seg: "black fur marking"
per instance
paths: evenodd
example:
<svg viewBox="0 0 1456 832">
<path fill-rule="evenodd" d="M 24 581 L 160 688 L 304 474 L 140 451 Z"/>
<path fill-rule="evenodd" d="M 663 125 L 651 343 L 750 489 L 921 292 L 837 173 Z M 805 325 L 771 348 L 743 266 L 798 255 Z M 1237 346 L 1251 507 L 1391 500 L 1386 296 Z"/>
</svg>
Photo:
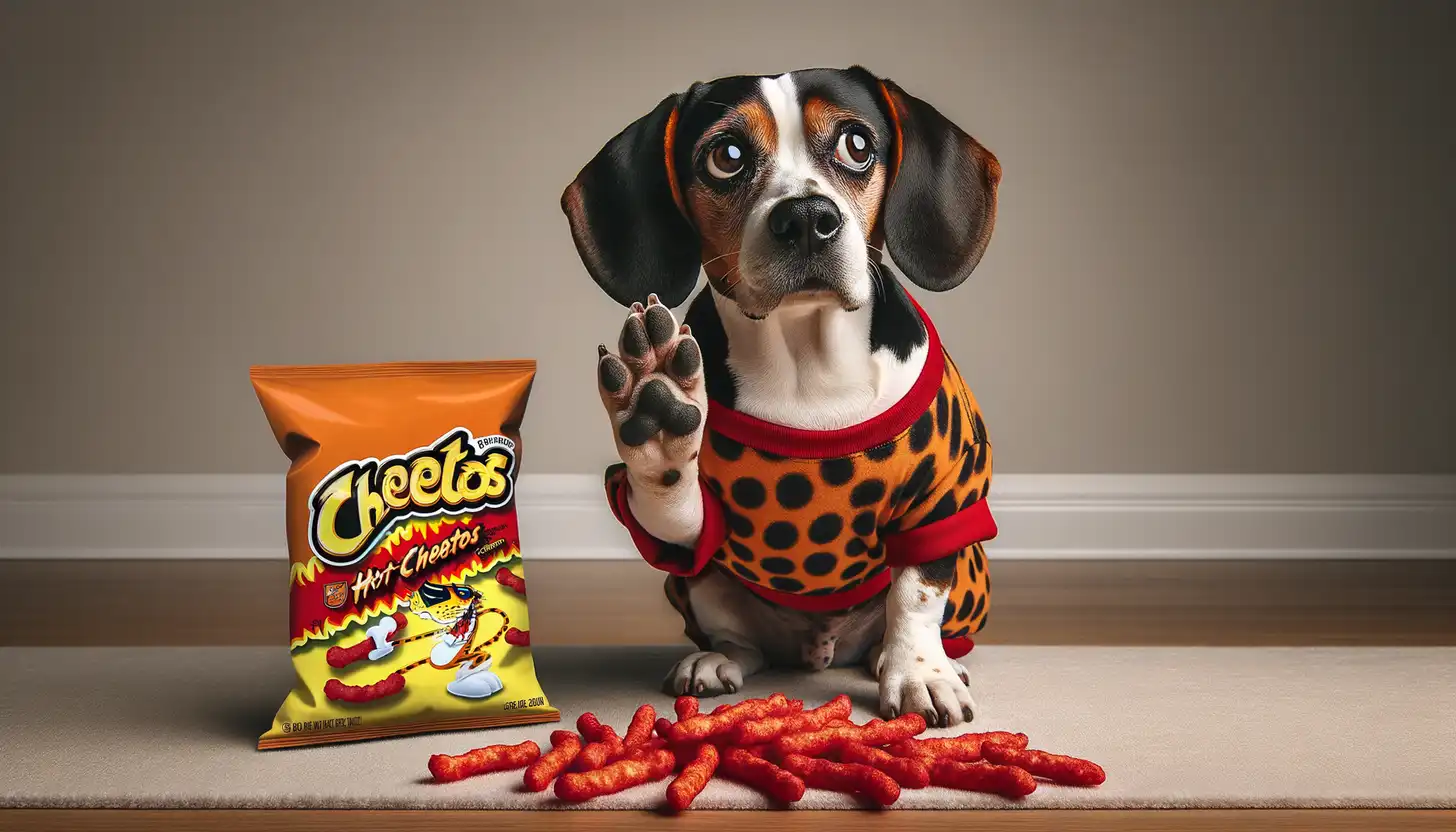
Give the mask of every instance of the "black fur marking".
<svg viewBox="0 0 1456 832">
<path fill-rule="evenodd" d="M 943 589 L 947 588 L 953 583 L 959 554 L 958 552 L 930 561 L 920 564 L 920 574 L 925 583 Z"/>
<path fill-rule="evenodd" d="M 672 486 L 681 480 L 681 472 L 677 469 L 669 469 L 662 475 L 662 481 L 665 486 Z"/>
<path fill-rule="evenodd" d="M 728 340 L 713 299 L 713 290 L 706 288 L 695 297 L 686 314 L 685 320 L 701 350 L 706 391 L 711 401 L 732 409 L 736 403 L 736 388 L 727 362 L 728 354 Z M 721 454 L 730 459 L 738 459 L 737 455 L 730 457 L 726 454 Z"/>
<path fill-rule="evenodd" d="M 928 337 L 925 327 L 903 287 L 887 267 L 881 267 L 879 273 L 884 277 L 879 282 L 884 291 L 877 293 L 872 311 L 869 337 L 871 352 L 881 349 L 888 349 L 900 361 L 907 361 L 914 349 L 927 343 Z"/>
</svg>

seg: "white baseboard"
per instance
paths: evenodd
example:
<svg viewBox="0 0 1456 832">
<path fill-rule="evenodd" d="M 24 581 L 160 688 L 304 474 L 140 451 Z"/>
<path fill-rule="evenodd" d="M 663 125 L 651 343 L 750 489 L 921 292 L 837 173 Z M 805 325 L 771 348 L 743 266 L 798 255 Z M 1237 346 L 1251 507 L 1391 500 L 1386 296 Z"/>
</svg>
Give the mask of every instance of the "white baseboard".
<svg viewBox="0 0 1456 832">
<path fill-rule="evenodd" d="M 988 548 L 997 559 L 1456 559 L 1456 476 L 1114 475 L 1029 475 L 999 474 L 990 499 L 1001 534 Z M 275 475 L 0 475 L 0 559 L 284 559 L 283 477 Z M 532 559 L 634 559 L 628 538 L 606 509 L 600 475 L 524 475 L 517 491 L 523 550 Z"/>
</svg>

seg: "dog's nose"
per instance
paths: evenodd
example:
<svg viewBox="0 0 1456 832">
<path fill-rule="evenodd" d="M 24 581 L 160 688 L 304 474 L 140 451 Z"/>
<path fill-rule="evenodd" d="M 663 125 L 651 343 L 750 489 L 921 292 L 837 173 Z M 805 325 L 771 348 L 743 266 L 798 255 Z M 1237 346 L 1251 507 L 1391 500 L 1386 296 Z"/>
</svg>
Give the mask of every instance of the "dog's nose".
<svg viewBox="0 0 1456 832">
<path fill-rule="evenodd" d="M 823 195 L 781 200 L 770 212 L 768 219 L 769 230 L 775 238 L 785 243 L 793 244 L 801 255 L 806 256 L 819 252 L 829 240 L 833 238 L 842 224 L 842 217 L 834 202 Z"/>
</svg>

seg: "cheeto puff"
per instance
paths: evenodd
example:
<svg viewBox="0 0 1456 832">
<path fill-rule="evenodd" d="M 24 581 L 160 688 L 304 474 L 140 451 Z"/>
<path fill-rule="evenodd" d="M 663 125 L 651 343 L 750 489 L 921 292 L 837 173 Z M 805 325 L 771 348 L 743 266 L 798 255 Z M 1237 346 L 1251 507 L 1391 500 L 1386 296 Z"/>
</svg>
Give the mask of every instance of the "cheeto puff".
<svg viewBox="0 0 1456 832">
<path fill-rule="evenodd" d="M 930 784 L 929 769 L 918 759 L 895 756 L 886 751 L 859 743 L 846 743 L 837 750 L 840 762 L 868 765 L 887 774 L 903 787 L 917 789 L 925 788 Z"/>
<path fill-rule="evenodd" d="M 736 726 L 732 736 L 736 744 L 745 745 L 765 743 L 785 734 L 800 733 L 823 729 L 836 720 L 846 720 L 851 716 L 852 707 L 849 696 L 841 694 L 822 706 L 796 714 L 746 721 Z"/>
<path fill-rule="evenodd" d="M 510 627 L 506 631 L 503 637 L 504 642 L 514 646 L 525 647 L 530 647 L 530 635 L 528 630 L 521 630 L 514 627 Z"/>
<path fill-rule="evenodd" d="M 576 723 L 577 731 L 586 742 L 594 742 L 602 740 L 604 733 L 604 727 L 597 717 L 591 712 L 584 712 L 578 718 Z"/>
<path fill-rule="evenodd" d="M 564 801 L 578 803 L 597 797 L 615 793 L 639 785 L 664 779 L 674 771 L 676 761 L 672 752 L 662 749 L 640 758 L 619 760 L 599 769 L 589 772 L 564 774 L 555 781 L 555 795 Z"/>
<path fill-rule="evenodd" d="M 645 743 L 651 736 L 656 718 L 655 708 L 650 704 L 643 704 L 636 711 L 622 740 L 623 744 L 629 749 Z"/>
<path fill-rule="evenodd" d="M 810 732 L 780 736 L 773 743 L 774 752 L 781 757 L 792 754 L 798 754 L 811 757 L 821 755 L 845 743 L 856 742 L 870 746 L 879 746 L 907 739 L 925 731 L 927 726 L 925 719 L 920 714 L 913 713 L 903 715 L 889 721 L 872 720 L 864 726 L 851 724 L 837 725 Z"/>
<path fill-rule="evenodd" d="M 363 686 L 348 685 L 336 679 L 330 679 L 325 683 L 324 690 L 326 696 L 329 700 L 356 703 L 364 703 L 396 695 L 405 689 L 405 677 L 400 672 L 394 672 L 379 682 Z"/>
<path fill-rule="evenodd" d="M 986 742 L 982 749 L 983 756 L 990 763 L 1015 766 L 1025 770 L 1031 774 L 1061 785 L 1076 786 L 1094 786 L 1102 784 L 1106 778 L 1104 770 L 1098 765 L 1088 760 L 1036 750 L 1020 748 L 995 742 Z"/>
<path fill-rule="evenodd" d="M 888 745 L 887 750 L 895 756 L 925 758 L 963 762 L 974 762 L 982 759 L 982 746 L 988 742 L 996 742 L 1015 748 L 1026 748 L 1029 740 L 1025 734 L 1000 731 L 969 733 L 947 738 L 926 738 L 910 739 Z"/>
<path fill-rule="evenodd" d="M 698 746 L 696 754 L 682 769 L 680 773 L 669 786 L 667 792 L 667 803 L 672 810 L 680 812 L 685 810 L 706 786 L 720 762 L 720 755 L 716 746 L 708 743 L 703 743 Z"/>
<path fill-rule="evenodd" d="M 499 584 L 523 596 L 526 594 L 526 586 L 524 580 L 516 575 L 507 567 L 502 566 L 495 572 L 495 578 Z"/>
<path fill-rule="evenodd" d="M 461 755 L 432 755 L 428 762 L 428 768 L 436 782 L 451 782 L 482 774 L 525 768 L 538 760 L 541 755 L 539 746 L 533 741 L 527 741 L 516 745 L 493 745 L 471 750 Z"/>
<path fill-rule="evenodd" d="M 620 738 L 610 726 L 601 726 L 602 739 L 587 744 L 572 764 L 572 771 L 585 772 L 598 769 L 623 756 L 626 750 Z"/>
<path fill-rule="evenodd" d="M 863 796 L 879 806 L 887 806 L 897 801 L 901 793 L 900 785 L 885 773 L 867 765 L 851 763 L 839 763 L 824 759 L 810 757 L 798 754 L 788 754 L 782 760 L 782 768 L 798 776 L 810 787 Z"/>
<path fill-rule="evenodd" d="M 678 722 L 696 715 L 699 713 L 700 702 L 698 698 L 693 696 L 678 696 L 674 703 L 674 708 Z"/>
<path fill-rule="evenodd" d="M 565 772 L 584 747 L 582 740 L 574 731 L 553 731 L 551 735 L 552 750 L 543 755 L 527 769 L 524 775 L 524 784 L 527 789 L 534 792 L 544 791 L 552 781 Z"/>
<path fill-rule="evenodd" d="M 660 717 L 655 721 L 654 728 L 654 732 L 661 738 L 665 740 L 669 739 L 673 722 L 665 717 Z"/>
<path fill-rule="evenodd" d="M 930 767 L 931 784 L 936 786 L 967 791 L 992 793 L 1011 798 L 1022 798 L 1036 790 L 1036 782 L 1030 773 L 1018 767 L 1001 765 L 984 762 L 959 762 L 947 760 L 937 760 Z"/>
<path fill-rule="evenodd" d="M 375 648 L 374 639 L 367 637 L 360 641 L 347 647 L 336 646 L 329 649 L 326 654 L 326 663 L 335 668 L 343 668 L 357 661 L 365 659 Z M 407 624 L 407 617 L 402 613 L 395 612 L 390 615 L 396 627 L 388 640 L 394 641 Z"/>
<path fill-rule="evenodd" d="M 673 726 L 671 739 L 675 743 L 697 742 L 719 735 L 728 735 L 737 724 L 749 720 L 788 715 L 794 712 L 792 704 L 781 694 L 775 694 L 767 699 L 749 699 L 708 715 L 700 714 L 678 722 Z"/>
<path fill-rule="evenodd" d="M 729 748 L 722 751 L 717 773 L 725 778 L 753 788 L 779 803 L 793 803 L 802 799 L 807 784 L 796 775 L 741 748 Z"/>
</svg>

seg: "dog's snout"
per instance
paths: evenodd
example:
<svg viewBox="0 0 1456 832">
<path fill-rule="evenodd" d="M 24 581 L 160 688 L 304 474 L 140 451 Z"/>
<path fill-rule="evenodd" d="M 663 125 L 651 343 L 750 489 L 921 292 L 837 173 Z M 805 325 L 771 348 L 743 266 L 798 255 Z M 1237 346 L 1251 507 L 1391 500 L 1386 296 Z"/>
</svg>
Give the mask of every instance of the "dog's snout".
<svg viewBox="0 0 1456 832">
<path fill-rule="evenodd" d="M 836 235 L 842 223 L 841 213 L 833 201 L 823 196 L 782 199 L 771 211 L 768 218 L 769 230 L 777 240 L 795 246 L 800 254 L 805 256 L 817 253 Z"/>
</svg>

